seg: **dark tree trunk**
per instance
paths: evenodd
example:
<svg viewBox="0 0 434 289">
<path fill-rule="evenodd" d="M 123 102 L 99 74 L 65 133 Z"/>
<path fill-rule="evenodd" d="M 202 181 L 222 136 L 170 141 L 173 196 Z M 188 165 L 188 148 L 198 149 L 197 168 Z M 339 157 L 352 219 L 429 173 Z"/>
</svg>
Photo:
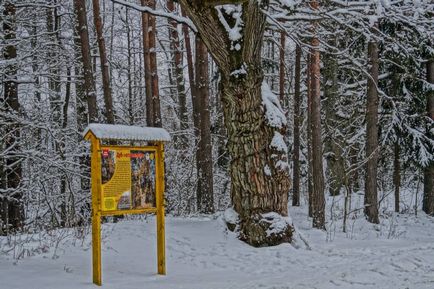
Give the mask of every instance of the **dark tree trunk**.
<svg viewBox="0 0 434 289">
<path fill-rule="evenodd" d="M 199 114 L 198 141 L 198 146 L 196 154 L 197 172 L 198 185 L 197 186 L 197 204 L 198 212 L 207 214 L 214 213 L 213 180 L 213 167 L 212 156 L 211 133 L 210 111 L 209 102 L 209 72 L 208 53 L 206 47 L 198 34 L 196 37 L 196 55 L 195 70 L 196 74 L 195 81 L 195 94 L 193 98 L 193 102 L 194 110 L 200 113 Z"/>
<path fill-rule="evenodd" d="M 295 72 L 294 102 L 293 107 L 294 112 L 293 123 L 294 121 L 293 130 L 294 145 L 293 152 L 293 183 L 292 206 L 300 206 L 300 115 L 301 93 L 301 56 L 302 52 L 301 48 L 298 44 L 296 47 Z"/>
<path fill-rule="evenodd" d="M 148 13 L 142 13 L 142 26 L 144 57 L 145 74 L 146 96 L 146 113 L 147 125 L 153 127 L 161 127 L 161 115 L 159 93 L 156 48 L 156 23 L 155 16 Z M 141 0 L 141 5 L 150 7 L 155 9 L 155 0 Z"/>
<path fill-rule="evenodd" d="M 282 31 L 280 34 L 280 39 L 279 60 L 279 95 L 280 101 L 281 103 L 285 103 L 285 32 Z"/>
<path fill-rule="evenodd" d="M 342 148 L 345 147 L 345 142 L 344 138 L 337 135 L 336 131 L 339 130 L 339 120 L 336 112 L 336 108 L 338 97 L 338 83 L 337 79 L 338 67 L 338 62 L 336 56 L 332 54 L 325 54 L 323 60 L 323 77 L 325 118 L 325 128 L 326 132 L 325 145 L 327 165 L 327 172 L 329 180 L 329 192 L 331 196 L 335 196 L 339 195 L 341 190 L 344 186 L 344 183 L 346 178 L 344 165 L 345 165 L 344 159 L 342 156 Z M 331 45 L 335 45 L 332 42 Z"/>
<path fill-rule="evenodd" d="M 307 167 L 308 171 L 307 173 L 308 177 L 307 178 L 308 200 L 308 213 L 309 217 L 313 217 L 313 210 L 314 212 L 313 203 L 313 173 L 312 150 L 312 132 L 311 128 L 312 118 L 312 87 L 311 83 L 312 79 L 312 75 L 310 67 L 311 67 L 312 57 L 309 52 L 307 59 L 307 77 L 306 81 L 307 85 L 307 123 L 306 127 L 307 133 L 306 132 L 307 138 Z"/>
<path fill-rule="evenodd" d="M 282 139 L 287 125 L 282 111 L 278 114 L 280 122 L 272 122 L 266 117 L 267 109 L 263 104 L 263 97 L 267 99 L 269 105 L 277 109 L 280 105 L 277 96 L 264 95 L 261 91 L 263 80 L 263 74 L 261 64 L 261 49 L 266 21 L 261 9 L 267 9 L 268 1 L 250 1 L 242 3 L 243 41 L 239 43 L 231 43 L 226 30 L 220 21 L 218 13 L 224 13 L 204 2 L 181 0 L 182 4 L 195 24 L 205 44 L 218 66 L 221 73 L 221 95 L 226 126 L 228 134 L 228 149 L 231 159 L 230 169 L 232 202 L 235 210 L 239 215 L 240 238 L 250 244 L 256 246 L 273 245 L 290 241 L 292 237 L 292 228 L 290 224 L 284 226 L 278 234 L 266 234 L 273 219 L 288 215 L 287 205 L 289 186 L 289 176 L 286 149 L 284 145 L 275 147 L 271 144 L 274 138 Z M 244 69 L 246 73 L 233 73 Z M 276 214 L 262 215 L 271 212 Z M 231 49 L 235 47 L 240 49 Z"/>
<path fill-rule="evenodd" d="M 152 88 L 152 77 L 150 60 L 150 56 L 149 23 L 149 19 L 150 15 L 147 13 L 142 13 L 142 31 L 143 47 L 144 59 L 145 81 L 146 107 L 146 120 L 147 126 L 152 127 L 154 126 L 154 122 L 153 118 L 154 114 L 153 111 Z M 146 0 L 141 0 L 141 5 L 146 6 L 148 1 Z"/>
<path fill-rule="evenodd" d="M 0 233 L 5 234 L 11 231 L 15 231 L 23 227 L 24 221 L 24 207 L 22 201 L 23 193 L 20 187 L 22 175 L 22 161 L 19 156 L 19 152 L 20 148 L 19 144 L 21 134 L 19 125 L 12 123 L 5 125 L 5 135 L 8 136 L 4 141 L 5 149 L 8 150 L 8 154 L 5 158 L 3 171 L 4 177 L 4 185 L 6 192 L 2 192 L 0 196 Z M 5 44 L 3 51 L 3 57 L 8 63 L 5 68 L 4 92 L 2 101 L 5 112 L 14 115 L 19 115 L 20 111 L 20 104 L 18 98 L 17 67 L 16 59 L 17 55 L 17 50 L 15 45 L 16 37 L 16 7 L 11 1 L 5 1 L 3 13 L 3 29 Z"/>
<path fill-rule="evenodd" d="M 86 4 L 85 0 L 74 0 L 74 11 L 76 15 L 78 28 L 76 28 L 79 33 L 80 37 L 81 58 L 83 66 L 84 89 L 86 93 L 86 97 L 88 112 L 88 118 L 89 122 L 96 122 L 98 118 L 97 114 L 96 95 L 94 79 L 90 49 L 87 20 L 86 13 Z"/>
<path fill-rule="evenodd" d="M 324 186 L 323 163 L 322 147 L 321 126 L 321 102 L 320 79 L 320 63 L 319 40 L 315 36 L 312 40 L 311 80 L 312 98 L 311 110 L 312 114 L 311 119 L 312 147 L 312 163 L 313 201 L 312 205 L 313 211 L 313 228 L 325 229 L 325 207 Z M 318 9 L 318 1 L 312 1 L 311 4 L 314 9 Z"/>
<path fill-rule="evenodd" d="M 134 113 L 134 105 L 133 84 L 132 75 L 131 71 L 132 67 L 132 62 L 131 60 L 133 56 L 132 57 L 131 39 L 131 35 L 132 33 L 130 27 L 129 13 L 127 8 L 125 13 L 126 17 L 125 23 L 127 30 L 127 50 L 128 48 L 127 57 L 127 63 L 128 67 L 127 70 L 128 92 L 128 113 L 129 123 L 130 125 L 134 125 L 135 120 Z"/>
<path fill-rule="evenodd" d="M 400 198 L 400 184 L 401 180 L 400 169 L 400 145 L 398 139 L 394 144 L 394 166 L 393 181 L 394 185 L 395 203 L 395 212 L 399 213 L 400 212 L 399 208 Z"/>
<path fill-rule="evenodd" d="M 97 39 L 100 58 L 100 63 L 102 76 L 104 97 L 105 109 L 105 116 L 109 124 L 114 124 L 114 116 L 112 94 L 110 85 L 109 64 L 107 59 L 105 42 L 103 34 L 103 25 L 102 20 L 100 14 L 100 7 L 99 0 L 92 0 L 93 8 L 93 16 Z"/>
<path fill-rule="evenodd" d="M 432 161 L 424 168 L 424 189 L 423 206 L 423 210 L 426 214 L 434 216 L 434 161 Z M 428 92 L 427 99 L 427 114 L 431 121 L 434 121 L 434 90 L 432 89 Z M 427 63 L 427 82 L 434 84 L 434 59 L 430 59 Z M 428 129 L 428 134 L 431 139 L 434 139 L 433 126 Z"/>
<path fill-rule="evenodd" d="M 368 44 L 369 72 L 370 74 L 368 78 L 367 102 L 366 119 L 366 158 L 368 159 L 366 165 L 365 183 L 364 212 L 367 220 L 372 223 L 379 223 L 378 208 L 377 183 L 378 149 L 378 113 L 379 101 L 377 88 L 379 71 L 379 58 L 378 45 L 375 39 L 371 38 Z M 378 24 L 376 24 L 374 29 L 378 28 Z"/>
</svg>

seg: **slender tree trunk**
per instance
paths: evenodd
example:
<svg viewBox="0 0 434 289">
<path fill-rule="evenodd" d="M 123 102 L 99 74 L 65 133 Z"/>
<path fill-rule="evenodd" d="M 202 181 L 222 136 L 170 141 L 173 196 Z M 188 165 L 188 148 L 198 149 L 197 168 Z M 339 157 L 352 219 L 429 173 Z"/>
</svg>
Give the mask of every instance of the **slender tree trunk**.
<svg viewBox="0 0 434 289">
<path fill-rule="evenodd" d="M 196 106 L 195 111 L 199 111 L 199 127 L 196 129 L 199 131 L 198 148 L 196 153 L 197 173 L 198 184 L 197 187 L 197 207 L 199 212 L 209 214 L 214 212 L 213 179 L 213 167 L 212 156 L 211 133 L 210 109 L 209 98 L 209 77 L 208 72 L 209 68 L 208 55 L 207 49 L 198 34 L 196 37 L 196 57 L 195 70 L 196 74 L 195 81 L 196 86 L 195 91 L 195 95 L 193 99 L 193 106 Z"/>
<path fill-rule="evenodd" d="M 93 16 L 97 39 L 100 58 L 100 63 L 103 83 L 103 87 L 105 108 L 105 116 L 108 123 L 113 124 L 114 122 L 114 116 L 112 94 L 110 85 L 109 64 L 107 59 L 105 42 L 103 34 L 103 25 L 102 20 L 100 14 L 100 7 L 99 0 L 92 0 L 93 8 Z"/>
<path fill-rule="evenodd" d="M 85 0 L 74 0 L 74 10 L 76 15 L 78 28 L 76 28 L 79 32 L 80 38 L 81 58 L 83 66 L 84 88 L 86 95 L 89 122 L 95 122 L 98 118 L 97 114 L 96 95 L 94 77 L 92 67 L 92 61 L 91 56 L 88 29 L 86 13 L 86 7 Z"/>
<path fill-rule="evenodd" d="M 293 129 L 294 146 L 293 157 L 293 185 L 292 206 L 300 206 L 300 115 L 301 93 L 301 56 L 302 52 L 301 48 L 298 44 L 296 47 L 295 74 L 294 100 L 293 108 L 294 112 L 293 121 L 294 122 Z"/>
<path fill-rule="evenodd" d="M 50 107 L 52 118 L 53 123 L 58 129 L 61 125 L 61 91 L 60 74 L 59 65 L 60 57 L 57 46 L 60 34 L 59 36 L 58 31 L 59 33 L 57 10 L 57 0 L 49 0 L 51 6 L 53 7 L 47 9 L 46 14 L 46 25 L 49 38 L 48 48 L 47 51 L 48 55 L 49 77 L 49 87 L 50 91 L 49 95 L 50 103 Z"/>
<path fill-rule="evenodd" d="M 282 31 L 280 34 L 280 39 L 279 60 L 279 93 L 280 101 L 282 104 L 286 102 L 285 99 L 285 32 Z"/>
<path fill-rule="evenodd" d="M 379 101 L 377 87 L 378 83 L 379 65 L 379 58 L 378 45 L 375 39 L 371 38 L 368 44 L 369 72 L 370 74 L 368 78 L 367 102 L 366 119 L 366 158 L 368 158 L 366 165 L 365 183 L 364 212 L 368 221 L 372 223 L 379 223 L 378 208 L 377 183 L 378 149 L 378 113 Z M 378 24 L 375 24 L 374 29 L 378 28 Z"/>
<path fill-rule="evenodd" d="M 314 199 L 313 194 L 313 173 L 312 150 L 312 132 L 311 128 L 312 118 L 312 84 L 311 86 L 312 79 L 312 75 L 310 67 L 311 67 L 312 57 L 309 52 L 307 59 L 307 102 L 307 123 L 306 127 L 307 133 L 307 158 L 308 176 L 307 180 L 308 198 L 308 213 L 309 217 L 313 217 L 313 213 L 314 209 L 313 204 Z"/>
<path fill-rule="evenodd" d="M 426 214 L 434 216 L 434 161 L 432 161 L 424 168 L 424 189 L 423 206 L 423 210 Z M 427 99 L 427 114 L 433 123 L 434 121 L 434 90 L 432 89 L 428 92 Z M 430 59 L 427 63 L 426 67 L 427 81 L 429 83 L 434 84 L 434 59 Z M 434 139 L 433 127 L 432 124 L 429 130 L 428 129 L 428 134 L 431 139 Z"/>
<path fill-rule="evenodd" d="M 180 47 L 179 37 L 177 28 L 178 28 L 177 22 L 173 20 L 169 20 L 170 28 L 169 26 L 170 34 L 170 43 L 173 65 L 173 69 L 175 76 L 177 91 L 179 107 L 179 113 L 180 127 L 182 134 L 180 139 L 180 143 L 181 147 L 185 149 L 188 144 L 188 136 L 186 132 L 188 128 L 188 116 L 186 100 L 185 83 L 184 74 L 184 70 L 182 60 L 183 56 Z M 175 10 L 175 5 L 173 0 L 168 0 L 167 5 L 168 11 L 173 13 Z"/>
<path fill-rule="evenodd" d="M 6 193 L 2 192 L 0 196 L 0 233 L 5 234 L 11 231 L 15 231 L 22 228 L 25 219 L 23 202 L 22 204 L 23 193 L 20 187 L 22 175 L 22 161 L 19 156 L 21 131 L 18 124 L 10 123 L 5 128 L 7 137 L 5 141 L 5 147 L 9 152 L 4 162 L 5 166 L 4 169 Z M 3 13 L 3 31 L 5 43 L 3 50 L 3 57 L 8 63 L 5 69 L 5 80 L 3 86 L 4 90 L 2 102 L 4 103 L 4 111 L 12 115 L 19 115 L 20 111 L 20 105 L 18 97 L 17 66 L 16 57 L 17 59 L 17 49 L 15 45 L 16 37 L 16 8 L 12 1 L 5 1 Z"/>
<path fill-rule="evenodd" d="M 156 41 L 156 17 L 153 15 L 149 15 L 149 35 L 150 53 L 149 58 L 150 56 L 151 75 L 152 79 L 152 96 L 153 112 L 153 116 L 154 126 L 158 127 L 162 127 L 162 121 L 160 104 L 159 89 L 157 55 L 156 48 L 157 50 Z M 149 0 L 149 5 L 152 9 L 156 9 L 156 4 L 155 0 Z"/>
<path fill-rule="evenodd" d="M 143 45 L 144 59 L 145 81 L 146 107 L 146 120 L 147 126 L 152 127 L 154 126 L 154 122 L 153 118 L 154 114 L 153 110 L 152 87 L 152 77 L 150 59 L 150 43 L 149 36 L 150 38 L 149 31 L 149 19 L 150 15 L 147 13 L 142 13 L 142 31 Z M 146 0 L 141 0 L 141 5 L 146 6 L 148 1 Z"/>
<path fill-rule="evenodd" d="M 395 191 L 394 189 L 395 195 L 395 212 L 399 213 L 400 211 L 399 205 L 400 201 L 400 184 L 401 180 L 400 169 L 400 145 L 398 140 L 394 144 L 394 169 L 393 180 Z"/>
<path fill-rule="evenodd" d="M 228 150 L 231 157 L 230 171 L 231 179 L 231 196 L 235 211 L 239 214 L 239 220 L 240 238 L 250 244 L 256 246 L 274 245 L 292 240 L 292 226 L 286 223 L 278 233 L 266 234 L 274 220 L 280 219 L 288 214 L 287 206 L 289 186 L 289 175 L 287 159 L 287 149 L 283 139 L 286 128 L 286 118 L 282 110 L 277 96 L 271 94 L 270 89 L 263 81 L 264 77 L 261 60 L 261 52 L 265 26 L 265 16 L 261 9 L 267 9 L 268 1 L 247 1 L 240 7 L 243 25 L 243 42 L 231 43 L 226 30 L 218 15 L 227 12 L 214 7 L 205 5 L 200 1 L 193 1 L 181 0 L 181 3 L 196 26 L 204 42 L 219 68 L 221 75 L 220 87 L 226 128 L 228 133 Z M 277 117 L 272 119 L 268 117 L 274 111 Z"/>
<path fill-rule="evenodd" d="M 131 71 L 132 67 L 132 62 L 131 60 L 133 56 L 132 57 L 131 40 L 131 35 L 128 8 L 126 11 L 126 21 L 125 21 L 127 29 L 127 50 L 128 48 L 127 57 L 127 62 L 128 66 L 127 70 L 128 92 L 128 116 L 130 125 L 133 125 L 135 120 L 134 119 L 134 99 L 132 85 L 133 87 L 132 75 Z"/>
<path fill-rule="evenodd" d="M 311 109 L 312 113 L 311 121 L 312 145 L 312 166 L 313 170 L 312 174 L 313 186 L 313 227 L 321 229 L 325 229 L 325 207 L 324 186 L 323 163 L 322 148 L 321 125 L 321 102 L 320 79 L 320 63 L 319 40 L 315 36 L 312 40 L 311 80 L 312 92 L 312 105 Z M 318 1 L 311 1 L 312 9 L 318 9 Z"/>
</svg>

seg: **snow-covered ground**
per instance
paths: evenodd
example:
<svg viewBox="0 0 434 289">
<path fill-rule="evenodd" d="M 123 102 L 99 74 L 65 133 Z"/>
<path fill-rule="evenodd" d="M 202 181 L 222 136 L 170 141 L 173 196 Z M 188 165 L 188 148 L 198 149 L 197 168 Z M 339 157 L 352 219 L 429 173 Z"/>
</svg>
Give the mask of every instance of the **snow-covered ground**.
<svg viewBox="0 0 434 289">
<path fill-rule="evenodd" d="M 167 276 L 156 276 L 156 252 L 155 221 L 154 217 L 122 221 L 116 224 L 103 224 L 103 288 L 126 289 L 132 288 L 161 289 L 250 289 L 321 288 L 430 289 L 434 289 L 434 219 L 420 212 L 418 216 L 407 214 L 389 214 L 387 218 L 382 217 L 382 224 L 376 226 L 369 224 L 361 217 L 348 220 L 348 233 L 341 233 L 341 220 L 328 223 L 328 233 L 312 229 L 306 214 L 306 208 L 290 208 L 293 221 L 305 240 L 309 242 L 311 250 L 304 247 L 297 248 L 288 244 L 266 248 L 253 248 L 237 240 L 234 234 L 225 230 L 221 218 L 182 218 L 168 217 L 166 226 Z M 71 231 L 60 230 L 43 237 L 35 237 L 35 241 L 26 244 L 25 251 L 21 246 L 0 255 L 0 288 L 53 289 L 67 289 L 95 288 L 91 281 L 91 255 L 89 234 L 81 240 L 73 237 Z M 0 244 L 2 251 L 10 249 L 3 238 Z M 13 256 L 24 252 L 25 257 L 16 261 Z"/>
</svg>

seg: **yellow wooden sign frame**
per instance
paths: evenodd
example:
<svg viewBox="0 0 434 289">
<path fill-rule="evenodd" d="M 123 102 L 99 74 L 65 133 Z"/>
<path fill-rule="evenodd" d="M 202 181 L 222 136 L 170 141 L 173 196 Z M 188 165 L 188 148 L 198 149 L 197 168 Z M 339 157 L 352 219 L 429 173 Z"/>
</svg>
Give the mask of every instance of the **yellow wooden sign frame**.
<svg viewBox="0 0 434 289">
<path fill-rule="evenodd" d="M 156 208 L 102 211 L 102 186 L 101 163 L 101 140 L 96 137 L 90 130 L 85 136 L 85 139 L 91 142 L 91 184 L 92 206 L 92 257 L 93 283 L 100 286 L 102 285 L 101 250 L 101 217 L 105 216 L 131 214 L 156 213 L 157 233 L 157 273 L 161 275 L 166 275 L 165 254 L 165 226 L 164 203 L 164 146 L 163 142 L 155 142 L 155 145 L 139 147 L 131 146 L 104 146 L 104 148 L 110 147 L 113 148 L 121 148 L 135 150 L 155 151 L 156 157 L 155 156 L 156 163 Z"/>
</svg>

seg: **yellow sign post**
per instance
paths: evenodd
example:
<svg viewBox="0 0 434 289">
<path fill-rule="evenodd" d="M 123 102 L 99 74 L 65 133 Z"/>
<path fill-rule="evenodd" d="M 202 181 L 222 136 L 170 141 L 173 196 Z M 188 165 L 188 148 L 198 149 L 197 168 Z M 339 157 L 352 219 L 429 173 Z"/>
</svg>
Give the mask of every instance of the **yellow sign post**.
<svg viewBox="0 0 434 289">
<path fill-rule="evenodd" d="M 99 124 L 90 124 L 84 133 L 84 138 L 91 142 L 91 182 L 92 204 L 92 252 L 93 284 L 102 285 L 101 254 L 101 216 L 107 216 L 129 214 L 155 213 L 157 224 L 157 264 L 158 274 L 165 275 L 165 239 L 164 216 L 164 142 L 170 141 L 170 136 L 167 131 L 161 128 L 150 128 L 131 126 Z M 148 143 L 142 146 L 116 145 L 104 145 L 104 140 L 112 143 L 116 141 L 123 142 Z"/>
</svg>

